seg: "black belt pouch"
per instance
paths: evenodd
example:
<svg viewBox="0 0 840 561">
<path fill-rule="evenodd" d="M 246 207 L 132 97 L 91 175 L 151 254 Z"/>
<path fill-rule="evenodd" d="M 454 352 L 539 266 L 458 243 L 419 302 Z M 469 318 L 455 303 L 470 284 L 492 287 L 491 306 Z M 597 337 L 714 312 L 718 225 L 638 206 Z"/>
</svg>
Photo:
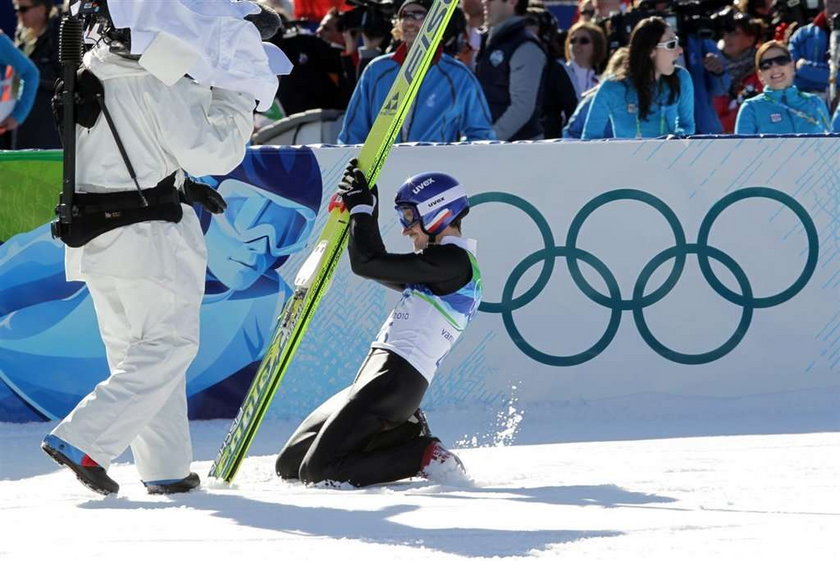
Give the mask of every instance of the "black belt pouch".
<svg viewBox="0 0 840 561">
<path fill-rule="evenodd" d="M 68 228 L 63 225 L 62 240 L 68 247 L 81 247 L 98 236 L 116 228 L 141 222 L 160 220 L 178 223 L 182 219 L 183 213 L 178 192 L 171 181 L 165 181 L 166 184 L 141 191 L 149 205 L 143 207 L 139 192 L 133 191 L 106 193 L 75 193 L 73 201 L 72 218 Z"/>
</svg>

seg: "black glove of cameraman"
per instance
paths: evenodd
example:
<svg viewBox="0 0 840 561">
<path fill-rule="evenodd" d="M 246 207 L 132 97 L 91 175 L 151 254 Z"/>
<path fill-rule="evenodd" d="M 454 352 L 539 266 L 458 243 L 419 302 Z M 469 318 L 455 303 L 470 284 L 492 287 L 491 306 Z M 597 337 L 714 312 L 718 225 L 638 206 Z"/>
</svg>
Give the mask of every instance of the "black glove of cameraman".
<svg viewBox="0 0 840 561">
<path fill-rule="evenodd" d="M 363 172 L 358 167 L 358 161 L 354 158 L 349 162 L 342 179 L 338 186 L 337 194 L 341 199 L 348 210 L 352 214 L 360 212 L 376 216 L 378 194 L 378 190 L 375 184 L 371 189 Z"/>
<path fill-rule="evenodd" d="M 227 208 L 227 204 L 222 195 L 207 184 L 195 181 L 186 176 L 183 185 L 180 190 L 180 197 L 182 202 L 192 205 L 198 203 L 206 210 L 214 214 L 222 213 Z"/>
</svg>

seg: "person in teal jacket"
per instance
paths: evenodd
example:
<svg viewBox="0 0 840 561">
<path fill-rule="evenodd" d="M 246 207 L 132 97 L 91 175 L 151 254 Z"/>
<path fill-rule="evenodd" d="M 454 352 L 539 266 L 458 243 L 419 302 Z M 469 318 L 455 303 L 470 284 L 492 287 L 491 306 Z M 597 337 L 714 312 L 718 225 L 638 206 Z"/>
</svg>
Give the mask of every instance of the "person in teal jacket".
<svg viewBox="0 0 840 561">
<path fill-rule="evenodd" d="M 611 78 L 602 82 L 594 98 L 580 138 L 587 139 L 603 138 L 606 124 L 611 123 L 615 138 L 652 138 L 671 134 L 686 135 L 695 133 L 693 85 L 690 74 L 683 68 L 676 66 L 676 62 L 682 52 L 678 37 L 661 17 L 651 17 L 640 21 L 631 35 L 628 62 Z"/>
<path fill-rule="evenodd" d="M 831 132 L 830 119 L 825 101 L 820 96 L 800 91 L 794 84 L 794 63 L 789 50 L 783 43 L 776 41 L 769 41 L 760 46 L 756 54 L 756 65 L 760 81 L 764 84 L 763 93 L 746 100 L 739 110 L 734 130 L 735 134 L 783 134 L 800 133 L 815 134 Z"/>
<path fill-rule="evenodd" d="M 0 134 L 13 130 L 26 119 L 30 112 L 34 103 L 39 82 L 39 71 L 33 62 L 16 47 L 10 38 L 0 31 Z"/>
<path fill-rule="evenodd" d="M 421 85 L 417 96 L 397 137 L 396 142 L 451 142 L 496 139 L 487 102 L 477 78 L 465 65 L 439 49 Z M 396 20 L 395 29 L 403 42 L 395 52 L 375 58 L 365 69 L 352 95 L 338 139 L 339 144 L 358 144 L 363 143 L 398 73 L 431 5 L 431 0 L 410 0 L 401 7 Z"/>
</svg>

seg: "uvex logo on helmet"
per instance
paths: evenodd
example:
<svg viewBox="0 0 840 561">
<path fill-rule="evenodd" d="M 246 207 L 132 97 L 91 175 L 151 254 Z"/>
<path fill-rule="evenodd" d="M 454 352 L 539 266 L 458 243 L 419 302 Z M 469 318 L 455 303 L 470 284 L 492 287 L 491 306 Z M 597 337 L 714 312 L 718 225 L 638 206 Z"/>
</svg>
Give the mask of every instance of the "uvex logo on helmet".
<svg viewBox="0 0 840 561">
<path fill-rule="evenodd" d="M 413 188 L 412 191 L 415 195 L 421 192 L 422 190 L 435 182 L 434 178 L 429 178 L 424 181 Z"/>
</svg>

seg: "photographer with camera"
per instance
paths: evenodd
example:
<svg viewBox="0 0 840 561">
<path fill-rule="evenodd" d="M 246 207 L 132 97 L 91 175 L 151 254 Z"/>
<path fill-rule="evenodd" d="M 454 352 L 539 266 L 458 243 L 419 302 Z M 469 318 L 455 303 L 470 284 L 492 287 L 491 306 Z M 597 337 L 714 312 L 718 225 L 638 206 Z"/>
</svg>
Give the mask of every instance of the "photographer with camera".
<svg viewBox="0 0 840 561">
<path fill-rule="evenodd" d="M 216 4 L 212 13 L 200 4 L 167 3 L 167 8 L 140 0 L 108 6 L 103 0 L 85 0 L 77 16 L 62 21 L 61 57 L 64 75 L 55 105 L 63 131 L 65 172 L 63 193 L 52 232 L 66 244 L 65 263 L 67 281 L 84 281 L 92 298 L 111 373 L 45 437 L 41 447 L 53 460 L 71 469 L 85 486 L 103 495 L 118 493 L 119 485 L 106 473 L 111 463 L 130 445 L 140 477 L 150 495 L 185 492 L 199 486 L 199 476 L 190 471 L 192 453 L 187 415 L 186 372 L 197 352 L 199 341 L 199 313 L 205 286 L 207 255 L 201 225 L 191 204 L 198 203 L 214 214 L 225 210 L 224 198 L 208 186 L 185 179 L 185 172 L 197 176 L 226 174 L 241 162 L 252 130 L 255 99 L 260 109 L 268 108 L 277 86 L 276 74 L 288 71 L 287 61 L 276 48 L 260 42 L 277 31 L 278 19 L 250 2 Z M 101 39 L 81 60 L 84 23 L 92 25 Z M 137 32 L 152 42 L 138 54 L 132 54 L 131 42 Z M 215 49 L 221 46 L 229 56 L 225 67 L 213 66 Z"/>
<path fill-rule="evenodd" d="M 494 140 L 495 136 L 490 123 L 490 113 L 483 93 L 475 76 L 464 64 L 444 52 L 442 45 L 437 51 L 397 138 L 397 142 L 449 142 L 481 140 Z M 350 101 L 338 139 L 339 144 L 360 144 L 365 140 L 398 72 L 418 34 L 433 0 L 408 0 L 399 9 L 395 22 L 394 37 L 402 42 L 394 52 L 374 59 L 363 72 Z M 451 36 L 451 30 L 447 27 L 443 43 Z"/>
<path fill-rule="evenodd" d="M 282 24 L 279 30 L 270 40 L 286 54 L 294 65 L 292 72 L 280 78 L 277 97 L 286 115 L 291 115 L 313 109 L 345 109 L 349 101 L 355 81 L 350 79 L 344 71 L 342 60 L 342 47 L 333 45 L 322 37 L 326 36 L 334 40 L 341 37 L 340 33 L 330 36 L 323 28 L 324 23 L 336 25 L 335 21 L 330 22 L 332 12 L 326 15 L 318 34 L 314 35 L 302 31 L 298 26 L 298 22 L 290 22 L 281 16 Z"/>
<path fill-rule="evenodd" d="M 695 133 L 693 87 L 691 78 L 685 69 L 675 65 L 682 53 L 678 38 L 672 28 L 661 17 L 651 17 L 640 21 L 631 35 L 627 62 L 618 72 L 601 83 L 594 97 L 580 138 L 587 139 L 603 139 L 607 122 L 611 124 L 615 138 L 654 138 L 673 134 L 688 135 Z"/>
<path fill-rule="evenodd" d="M 744 101 L 760 93 L 762 86 L 756 73 L 755 58 L 757 47 L 765 33 L 765 24 L 761 19 L 751 18 L 745 13 L 733 9 L 725 10 L 716 14 L 723 28 L 723 54 L 725 67 L 731 81 L 731 85 L 727 93 L 714 98 L 714 104 L 724 132 L 730 134 L 734 131 L 735 121 L 740 107 Z"/>
<path fill-rule="evenodd" d="M 393 27 L 392 21 L 393 3 L 381 3 L 377 0 L 346 0 L 349 5 L 356 6 L 352 9 L 340 14 L 337 23 L 338 30 L 342 33 L 344 40 L 344 51 L 342 55 L 342 64 L 351 89 L 356 85 L 362 73 L 371 61 L 385 53 L 389 45 Z"/>
<path fill-rule="evenodd" d="M 526 18 L 528 31 L 539 39 L 548 56 L 547 67 L 544 74 L 544 92 L 542 96 L 541 123 L 544 133 L 544 138 L 549 139 L 560 138 L 562 134 L 562 128 L 570 119 L 578 103 L 578 98 L 570 73 L 566 68 L 562 44 L 558 41 L 557 32 L 558 24 L 556 18 L 547 10 L 533 6 L 528 8 Z"/>
</svg>

